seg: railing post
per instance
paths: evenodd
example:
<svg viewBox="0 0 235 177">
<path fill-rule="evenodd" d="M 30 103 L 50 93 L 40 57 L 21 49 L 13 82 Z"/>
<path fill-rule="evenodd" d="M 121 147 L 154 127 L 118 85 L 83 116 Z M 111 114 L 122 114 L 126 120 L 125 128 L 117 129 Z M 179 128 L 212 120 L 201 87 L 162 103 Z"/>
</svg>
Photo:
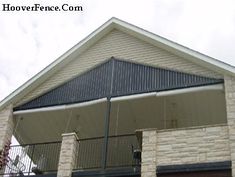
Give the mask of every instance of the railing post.
<svg viewBox="0 0 235 177">
<path fill-rule="evenodd" d="M 28 175 L 29 176 L 31 172 L 32 163 L 34 156 L 35 145 L 33 145 L 32 156 L 31 156 L 29 168 Z"/>
<path fill-rule="evenodd" d="M 71 177 L 73 168 L 74 168 L 76 155 L 77 146 L 77 142 L 78 138 L 76 133 L 65 133 L 67 134 L 62 134 L 62 141 L 60 153 L 58 168 L 57 177 Z"/>
</svg>

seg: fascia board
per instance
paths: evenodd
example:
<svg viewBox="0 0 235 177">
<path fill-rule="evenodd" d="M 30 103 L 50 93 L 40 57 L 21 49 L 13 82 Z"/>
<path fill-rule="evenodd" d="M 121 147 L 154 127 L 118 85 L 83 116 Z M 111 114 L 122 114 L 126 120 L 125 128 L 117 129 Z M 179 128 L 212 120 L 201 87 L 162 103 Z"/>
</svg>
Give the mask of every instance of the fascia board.
<svg viewBox="0 0 235 177">
<path fill-rule="evenodd" d="M 162 37 L 147 31 L 138 27 L 116 19 L 113 21 L 117 24 L 116 27 L 122 31 L 134 36 L 151 44 L 155 46 L 159 47 L 172 53 L 182 57 L 192 62 L 216 71 L 223 74 L 227 74 L 234 75 L 235 77 L 235 67 L 216 59 L 208 56 L 196 51 L 179 44 Z"/>
</svg>

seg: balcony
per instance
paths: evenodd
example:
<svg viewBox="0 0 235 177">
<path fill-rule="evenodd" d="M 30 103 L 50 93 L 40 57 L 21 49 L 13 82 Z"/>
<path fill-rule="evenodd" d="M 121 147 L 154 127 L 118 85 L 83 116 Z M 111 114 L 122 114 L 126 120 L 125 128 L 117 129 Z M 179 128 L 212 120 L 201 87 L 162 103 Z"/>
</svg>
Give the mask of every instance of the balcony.
<svg viewBox="0 0 235 177">
<path fill-rule="evenodd" d="M 25 175 L 23 176 L 36 175 L 56 175 L 58 166 L 60 152 L 61 146 L 61 142 L 51 142 L 47 143 L 29 144 L 23 145 L 19 145 L 11 146 L 9 154 L 9 162 L 8 162 L 4 172 L 1 172 L 1 175 L 10 176 Z M 126 135 L 112 136 L 109 137 L 107 153 L 107 162 L 105 167 L 106 171 L 119 170 L 123 170 L 128 173 L 139 174 L 140 159 L 134 157 L 134 152 L 140 148 L 135 134 L 130 134 Z M 74 174 L 79 176 L 83 175 L 87 173 L 96 172 L 94 173 L 102 171 L 103 151 L 103 145 L 104 137 L 97 137 L 93 138 L 81 139 L 77 141 L 77 149 L 75 157 Z"/>
<path fill-rule="evenodd" d="M 29 144 L 21 145 L 15 145 L 11 146 L 9 153 L 8 160 L 8 162 L 5 168 L 5 171 L 0 173 L 3 174 L 7 176 L 16 176 L 20 174 L 26 176 L 38 174 L 43 174 L 56 173 L 59 159 L 59 155 L 61 146 L 61 142 L 50 142 L 46 143 Z"/>
<path fill-rule="evenodd" d="M 227 125 L 227 119 L 224 93 L 220 84 L 219 85 L 171 90 L 167 90 L 155 93 L 155 92 L 110 97 L 85 101 L 85 102 L 71 104 L 47 105 L 22 109 L 15 109 L 14 114 L 15 125 L 14 135 L 20 144 L 25 144 L 21 147 L 33 146 L 27 152 L 27 161 L 22 168 L 15 173 L 22 173 L 26 175 L 41 174 L 54 174 L 60 171 L 58 165 L 59 157 L 66 148 L 62 150 L 63 144 L 51 153 L 50 150 L 43 150 L 39 153 L 32 150 L 37 148 L 35 142 L 49 142 L 56 141 L 61 142 L 61 135 L 77 132 L 73 134 L 80 136 L 76 142 L 76 153 L 72 153 L 74 158 L 71 167 L 63 171 L 70 173 L 73 168 L 72 176 L 90 176 L 101 175 L 106 176 L 110 175 L 123 176 L 131 175 L 136 176 L 140 176 L 140 160 L 133 158 L 135 150 L 142 148 L 138 145 L 143 145 L 142 149 L 146 152 L 145 145 L 146 132 L 152 129 L 158 135 L 155 137 L 150 137 L 149 141 L 156 140 L 155 145 L 150 148 L 152 152 L 147 155 L 142 151 L 141 174 L 145 170 L 149 171 L 150 166 L 152 173 L 156 174 L 156 165 L 163 166 L 172 165 L 170 162 L 178 164 L 185 163 L 192 163 L 212 161 L 216 161 L 216 158 L 208 158 L 209 152 L 214 147 L 216 140 L 221 136 L 214 136 L 214 128 L 208 128 L 208 134 L 204 134 L 204 129 L 207 133 L 207 127 L 223 124 Z M 195 145 L 201 144 L 202 139 L 205 146 L 209 143 L 210 147 L 203 147 L 195 153 Z M 206 136 L 197 138 L 190 144 L 190 139 L 197 137 L 198 133 Z M 138 139 L 134 133 L 139 129 L 142 130 Z M 13 165 L 19 163 L 14 163 L 18 154 L 11 157 Z M 149 161 L 153 157 L 152 164 L 142 165 Z M 223 142 L 228 144 L 227 134 Z M 7 175 L 13 173 L 6 168 Z M 173 144 L 177 139 L 180 143 Z M 47 143 L 46 147 L 54 143 Z M 222 132 L 227 132 L 226 127 Z M 177 152 L 177 146 L 179 150 L 185 150 Z M 189 137 L 186 141 L 184 136 Z M 221 159 L 226 161 L 230 160 L 226 157 L 228 159 Z M 189 144 L 184 142 L 189 140 Z M 196 131 L 187 131 L 192 129 Z M 45 158 L 48 160 L 39 160 Z M 215 131 L 218 135 L 219 131 Z M 227 148 L 223 151 L 227 152 Z M 194 157 L 187 157 L 191 155 Z M 181 129 L 185 131 L 179 131 Z"/>
<path fill-rule="evenodd" d="M 220 124 L 222 125 L 205 126 L 163 130 L 150 129 L 140 130 L 141 133 L 113 136 L 108 136 L 108 144 L 105 170 L 103 166 L 104 137 L 89 138 L 77 140 L 76 145 L 75 161 L 72 176 L 98 176 L 104 174 L 110 174 L 118 176 L 140 176 L 140 166 L 143 174 L 147 169 L 148 173 L 152 162 L 156 161 L 153 173 L 157 173 L 160 176 L 174 175 L 174 173 L 179 173 L 187 167 L 190 173 L 193 173 L 195 169 L 198 170 L 198 165 L 194 165 L 195 163 L 204 164 L 203 171 L 197 171 L 198 175 L 205 171 L 209 175 L 216 172 L 219 174 L 225 173 L 230 174 L 230 158 L 228 128 L 226 124 Z M 52 142 L 48 143 L 43 143 L 11 146 L 9 157 L 9 161 L 4 171 L 0 175 L 9 176 L 17 176 L 22 175 L 27 176 L 32 175 L 55 176 L 57 172 L 61 147 L 61 142 Z M 138 158 L 134 158 L 136 150 L 142 149 L 142 159 Z"/>
<path fill-rule="evenodd" d="M 174 175 L 174 173 L 185 173 L 186 166 L 188 172 L 192 173 L 200 168 L 208 173 L 229 174 L 231 173 L 229 144 L 228 127 L 225 123 L 219 125 L 215 125 L 162 130 L 150 129 L 139 130 L 140 133 L 114 136 L 109 136 L 105 168 L 103 168 L 104 141 L 104 137 L 88 138 L 76 141 L 78 146 L 75 155 L 74 153 L 75 161 L 72 176 L 97 176 L 101 175 L 124 176 L 140 176 L 140 166 L 142 173 L 148 172 L 152 162 L 155 164 L 153 173 L 159 176 Z M 39 175 L 44 176 L 56 176 L 57 172 L 61 147 L 61 142 L 52 142 L 46 143 L 31 144 L 11 146 L 8 163 L 1 175 L 8 176 L 18 176 L 22 175 L 27 176 Z M 136 150 L 142 150 L 142 159 L 138 158 L 134 158 Z M 201 167 L 200 164 L 207 164 Z M 196 172 L 201 174 L 201 170 Z"/>
</svg>

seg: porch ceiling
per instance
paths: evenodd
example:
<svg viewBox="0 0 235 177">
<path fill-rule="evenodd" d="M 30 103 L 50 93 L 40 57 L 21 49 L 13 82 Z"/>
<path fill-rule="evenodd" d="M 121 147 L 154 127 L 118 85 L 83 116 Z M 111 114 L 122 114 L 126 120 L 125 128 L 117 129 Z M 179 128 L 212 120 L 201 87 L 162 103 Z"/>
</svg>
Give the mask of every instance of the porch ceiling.
<svg viewBox="0 0 235 177">
<path fill-rule="evenodd" d="M 214 124 L 225 123 L 226 121 L 225 100 L 223 91 L 217 91 L 206 91 L 191 93 L 162 97 L 153 96 L 134 100 L 129 100 L 112 102 L 110 121 L 110 135 L 116 135 L 134 133 L 136 129 L 149 128 L 156 128 L 160 129 L 171 128 L 175 128 Z M 106 102 L 96 104 L 84 107 L 65 110 L 61 110 L 45 112 L 29 113 L 20 115 L 22 118 L 18 115 L 14 120 L 19 120 L 15 135 L 18 140 L 22 143 L 31 143 L 61 140 L 61 134 L 67 132 L 78 132 L 79 138 L 84 138 L 104 136 L 104 121 L 106 110 Z"/>
<path fill-rule="evenodd" d="M 226 111 L 224 95 L 223 91 L 205 91 L 201 92 L 198 92 L 178 95 L 162 97 L 151 97 L 132 100 L 128 101 L 114 102 L 112 107 L 110 125 L 110 135 L 133 133 L 138 129 L 153 128 L 161 129 L 180 128 L 186 127 L 208 125 L 226 123 Z"/>
<path fill-rule="evenodd" d="M 77 132 L 78 136 L 81 138 L 103 136 L 104 128 L 104 115 L 106 108 L 106 102 L 80 108 L 76 108 L 65 110 L 61 110 L 42 112 L 29 113 L 16 116 L 15 119 L 15 123 L 17 126 L 15 131 L 15 135 L 18 141 L 23 144 L 45 142 L 60 141 L 63 133 L 73 132 Z"/>
</svg>

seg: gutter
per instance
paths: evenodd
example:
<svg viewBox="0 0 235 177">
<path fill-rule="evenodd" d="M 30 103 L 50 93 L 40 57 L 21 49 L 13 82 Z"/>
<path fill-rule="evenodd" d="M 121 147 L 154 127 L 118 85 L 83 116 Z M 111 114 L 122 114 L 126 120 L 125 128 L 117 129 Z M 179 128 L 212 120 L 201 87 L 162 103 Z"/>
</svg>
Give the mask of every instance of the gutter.
<svg viewBox="0 0 235 177">
<path fill-rule="evenodd" d="M 79 103 L 67 105 L 54 106 L 50 107 L 37 108 L 33 109 L 24 110 L 14 111 L 13 114 L 14 115 L 26 114 L 31 113 L 44 112 L 51 111 L 66 110 L 68 109 L 79 108 L 92 105 L 105 102 L 107 101 L 107 98 L 101 98 L 101 99 L 89 101 L 87 102 Z"/>
</svg>

